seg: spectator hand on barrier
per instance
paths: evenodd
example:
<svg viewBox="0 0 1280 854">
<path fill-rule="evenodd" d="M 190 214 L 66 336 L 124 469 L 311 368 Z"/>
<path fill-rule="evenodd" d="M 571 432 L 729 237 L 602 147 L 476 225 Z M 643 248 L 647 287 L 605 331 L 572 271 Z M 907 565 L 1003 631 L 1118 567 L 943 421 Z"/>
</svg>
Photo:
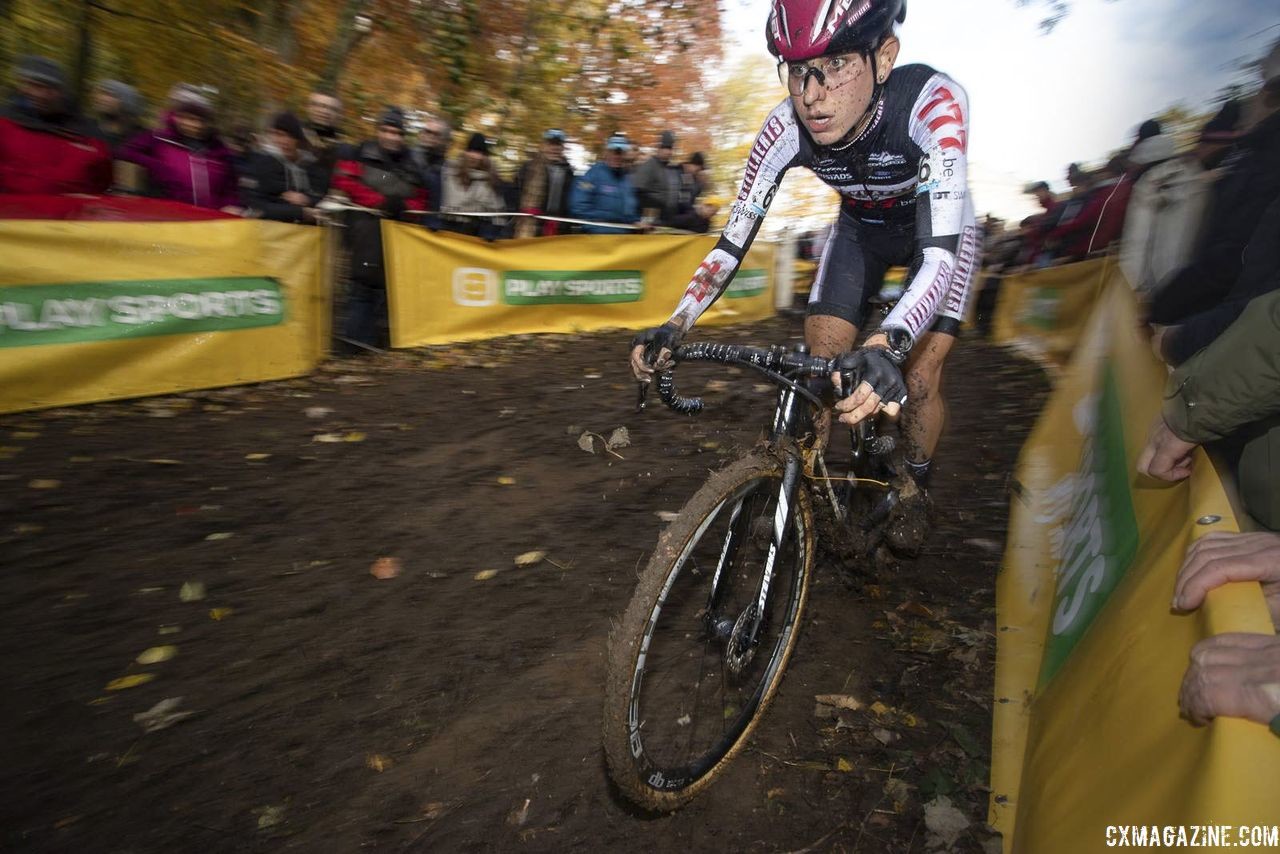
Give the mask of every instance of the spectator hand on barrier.
<svg viewBox="0 0 1280 854">
<path fill-rule="evenodd" d="M 1220 532 L 1209 534 L 1193 543 L 1188 550 L 1175 584 L 1173 607 L 1182 611 L 1192 611 L 1202 604 L 1208 591 L 1229 582 L 1260 581 L 1273 622 L 1280 629 L 1280 534 L 1265 532 L 1240 534 Z"/>
<path fill-rule="evenodd" d="M 1158 416 L 1154 424 L 1146 446 L 1139 456 L 1137 463 L 1137 469 L 1139 473 L 1158 479 L 1171 482 L 1183 480 L 1190 475 L 1192 466 L 1192 453 L 1197 445 L 1180 438 L 1171 430 L 1162 416 Z"/>
<path fill-rule="evenodd" d="M 1280 716 L 1280 638 L 1273 635 L 1229 633 L 1211 637 L 1196 644 L 1191 653 L 1191 663 L 1184 677 L 1179 695 L 1179 705 L 1183 715 L 1197 725 L 1201 725 L 1218 716 L 1241 717 L 1267 725 Z"/>
<path fill-rule="evenodd" d="M 1184 677 L 1178 701 L 1183 715 L 1198 725 L 1220 716 L 1242 717 L 1275 727 L 1280 719 L 1280 637 L 1263 634 L 1227 633 L 1205 639 L 1193 646 L 1190 665 Z M 1172 607 L 1186 611 L 1200 607 L 1208 591 L 1229 582 L 1260 581 L 1273 623 L 1280 625 L 1280 533 L 1215 533 L 1198 540 L 1188 551 L 1176 581 Z"/>
</svg>

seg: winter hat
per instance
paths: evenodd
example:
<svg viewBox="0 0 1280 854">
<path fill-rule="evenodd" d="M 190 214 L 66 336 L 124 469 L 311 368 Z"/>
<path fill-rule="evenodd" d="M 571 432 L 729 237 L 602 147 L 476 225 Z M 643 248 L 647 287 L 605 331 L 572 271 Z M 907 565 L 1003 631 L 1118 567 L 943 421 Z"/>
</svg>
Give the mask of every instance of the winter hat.
<svg viewBox="0 0 1280 854">
<path fill-rule="evenodd" d="M 489 144 L 483 133 L 479 132 L 474 132 L 470 137 L 466 145 L 466 151 L 473 152 L 478 152 L 482 154 L 487 154 L 489 149 Z"/>
<path fill-rule="evenodd" d="M 299 142 L 305 142 L 306 137 L 302 123 L 298 117 L 290 112 L 282 112 L 275 116 L 271 124 L 271 129 L 285 133 Z"/>
<path fill-rule="evenodd" d="M 172 87 L 168 97 L 170 109 L 176 112 L 185 112 L 200 116 L 208 119 L 213 117 L 214 107 L 212 102 L 203 89 L 187 83 L 180 83 Z"/>
<path fill-rule="evenodd" d="M 1238 129 L 1241 112 L 1241 105 L 1239 101 L 1232 100 L 1224 103 L 1217 114 L 1205 124 L 1201 131 L 1199 141 L 1203 143 L 1221 143 L 1234 141 L 1238 136 Z"/>
<path fill-rule="evenodd" d="M 18 60 L 15 66 L 15 76 L 29 81 L 49 85 L 65 91 L 67 86 L 66 75 L 61 65 L 55 61 L 44 56 L 32 55 L 25 55 Z"/>
<path fill-rule="evenodd" d="M 615 150 L 625 152 L 629 151 L 631 146 L 626 136 L 621 134 L 614 134 L 607 139 L 606 148 L 610 150 Z"/>
<path fill-rule="evenodd" d="M 393 127 L 403 131 L 406 129 L 406 121 L 404 111 L 397 106 L 387 106 L 379 117 L 377 123 L 378 127 Z"/>
<path fill-rule="evenodd" d="M 143 111 L 143 102 L 141 96 L 135 88 L 118 80 L 108 79 L 100 81 L 97 85 L 98 89 L 119 100 L 121 113 L 133 117 L 139 117 Z"/>
<path fill-rule="evenodd" d="M 669 130 L 661 132 L 659 146 L 661 148 L 675 148 L 676 138 L 673 132 Z"/>
<path fill-rule="evenodd" d="M 566 136 L 563 130 L 557 129 L 549 129 L 543 134 L 543 139 L 546 141 L 560 143 L 562 144 L 566 142 Z"/>
<path fill-rule="evenodd" d="M 1141 124 L 1138 129 L 1136 142 L 1141 142 L 1162 133 L 1162 127 L 1159 121 L 1155 119 L 1148 119 Z"/>
<path fill-rule="evenodd" d="M 695 152 L 689 157 L 687 162 L 700 168 L 705 168 L 705 158 L 703 153 L 701 151 Z"/>
</svg>

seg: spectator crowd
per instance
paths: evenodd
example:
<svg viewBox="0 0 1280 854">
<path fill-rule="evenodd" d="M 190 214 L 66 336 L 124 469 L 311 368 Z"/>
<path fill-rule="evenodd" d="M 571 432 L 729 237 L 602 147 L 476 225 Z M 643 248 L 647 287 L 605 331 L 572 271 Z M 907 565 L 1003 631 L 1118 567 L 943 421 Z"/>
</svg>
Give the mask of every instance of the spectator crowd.
<svg viewBox="0 0 1280 854">
<path fill-rule="evenodd" d="M 280 111 L 261 130 L 245 127 L 220 128 L 213 90 L 183 83 L 173 86 L 154 124 L 148 127 L 144 102 L 135 88 L 114 79 L 97 83 L 85 115 L 74 106 L 64 68 L 44 56 L 24 56 L 15 65 L 16 92 L 0 116 L 0 194 L 124 194 L 166 199 L 231 215 L 305 224 L 341 219 L 350 256 L 345 336 L 359 346 L 385 343 L 386 283 L 382 263 L 380 220 L 386 218 L 487 239 L 528 238 L 576 232 L 597 233 L 649 232 L 661 228 L 706 234 L 719 205 L 706 192 L 708 177 L 702 152 L 694 152 L 681 163 L 675 156 L 676 135 L 664 130 L 650 157 L 638 162 L 638 148 L 620 131 L 609 136 L 596 163 L 579 176 L 566 157 L 567 135 L 557 127 L 545 130 L 538 149 L 510 176 L 503 176 L 493 152 L 494 142 L 480 132 L 470 133 L 455 156 L 453 127 L 438 115 L 413 123 L 404 109 L 388 105 L 377 117 L 372 138 L 362 140 L 343 126 L 342 103 L 329 92 L 312 92 L 301 115 Z"/>
</svg>

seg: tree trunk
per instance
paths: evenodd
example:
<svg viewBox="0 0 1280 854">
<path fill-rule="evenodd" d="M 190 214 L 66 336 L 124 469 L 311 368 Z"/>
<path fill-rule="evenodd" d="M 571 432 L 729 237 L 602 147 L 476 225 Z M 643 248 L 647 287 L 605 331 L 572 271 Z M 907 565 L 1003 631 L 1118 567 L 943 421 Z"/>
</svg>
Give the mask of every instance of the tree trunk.
<svg viewBox="0 0 1280 854">
<path fill-rule="evenodd" d="M 336 90 L 339 79 L 350 56 L 369 33 L 357 30 L 356 19 L 364 10 L 368 4 L 368 0 L 347 0 L 338 18 L 337 30 L 329 49 L 319 83 L 322 88 Z"/>
<path fill-rule="evenodd" d="M 87 99 L 93 47 L 92 42 L 92 0 L 79 0 L 79 18 L 77 24 L 77 49 L 68 94 L 70 102 L 83 111 L 88 107 Z"/>
</svg>

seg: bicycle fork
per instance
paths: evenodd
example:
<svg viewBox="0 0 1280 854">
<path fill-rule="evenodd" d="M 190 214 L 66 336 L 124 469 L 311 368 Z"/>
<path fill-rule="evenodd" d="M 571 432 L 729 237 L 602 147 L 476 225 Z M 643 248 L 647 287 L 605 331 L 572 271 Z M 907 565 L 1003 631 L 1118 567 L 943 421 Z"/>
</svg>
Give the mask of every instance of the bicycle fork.
<svg viewBox="0 0 1280 854">
<path fill-rule="evenodd" d="M 797 454 L 788 454 L 784 465 L 782 480 L 777 493 L 768 548 L 757 591 L 751 604 L 735 619 L 728 617 L 715 619 L 722 581 L 744 539 L 750 535 L 751 514 L 742 515 L 743 505 L 751 495 L 739 497 L 732 510 L 729 525 L 712 581 L 710 597 L 706 613 L 715 621 L 710 630 L 727 643 L 725 659 L 730 671 L 737 675 L 751 662 L 765 615 L 776 563 L 793 516 L 793 504 L 804 464 Z M 781 389 L 773 427 L 774 442 L 792 433 L 797 406 L 796 394 L 791 389 Z"/>
</svg>

